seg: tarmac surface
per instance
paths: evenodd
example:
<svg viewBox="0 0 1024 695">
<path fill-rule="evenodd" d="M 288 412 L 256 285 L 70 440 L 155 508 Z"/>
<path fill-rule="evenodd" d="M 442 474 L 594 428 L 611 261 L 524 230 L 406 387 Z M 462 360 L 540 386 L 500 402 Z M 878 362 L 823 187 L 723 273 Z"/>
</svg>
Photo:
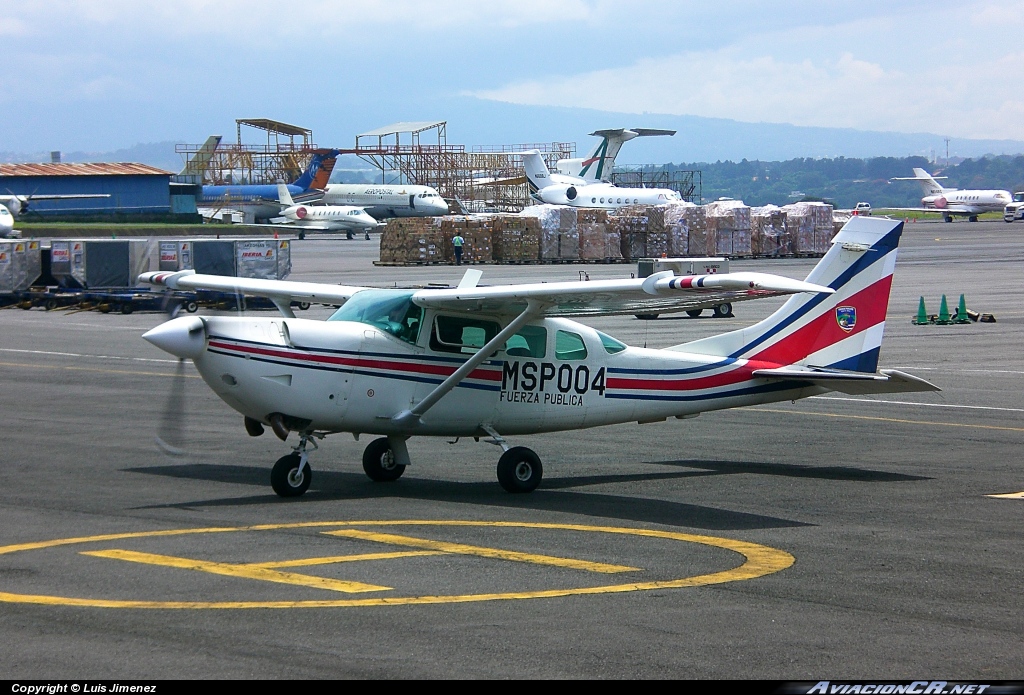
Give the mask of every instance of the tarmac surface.
<svg viewBox="0 0 1024 695">
<path fill-rule="evenodd" d="M 881 362 L 934 381 L 942 392 L 861 397 L 837 394 L 789 403 L 703 414 L 695 419 L 514 438 L 544 459 L 545 480 L 532 495 L 507 495 L 494 479 L 498 448 L 470 440 L 410 439 L 413 464 L 396 484 L 372 484 L 361 471 L 360 456 L 370 437 L 330 436 L 313 456 L 313 487 L 299 500 L 281 500 L 269 488 L 270 467 L 289 447 L 271 436 L 248 438 L 240 417 L 206 388 L 189 362 L 183 366 L 139 337 L 163 316 L 0 310 L 0 392 L 5 460 L 0 476 L 0 672 L 17 679 L 386 678 L 972 679 L 980 681 L 1024 679 L 1024 569 L 1021 530 L 1024 519 L 1024 308 L 1024 225 L 908 223 L 897 264 Z M 377 268 L 377 242 L 323 237 L 294 242 L 292 279 L 383 286 L 457 281 L 463 270 L 450 267 Z M 771 313 L 780 299 L 737 304 L 734 318 L 603 318 L 589 323 L 631 344 L 661 347 L 748 325 Z M 622 277 L 636 268 L 628 265 L 482 266 L 484 283 Z M 963 292 L 971 309 L 996 315 L 997 324 L 911 326 L 921 295 L 933 314 L 944 292 L 952 309 Z M 804 277 L 815 259 L 733 261 L 732 268 Z M 163 454 L 153 439 L 172 424 L 187 432 L 180 457 Z M 302 317 L 325 317 L 330 311 L 314 307 Z"/>
</svg>

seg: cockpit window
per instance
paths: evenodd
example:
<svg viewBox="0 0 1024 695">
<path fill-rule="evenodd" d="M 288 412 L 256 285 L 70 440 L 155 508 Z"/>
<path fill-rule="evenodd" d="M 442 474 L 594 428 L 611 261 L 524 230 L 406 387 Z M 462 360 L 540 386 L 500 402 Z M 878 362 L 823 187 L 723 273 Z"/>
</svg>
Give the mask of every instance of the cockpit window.
<svg viewBox="0 0 1024 695">
<path fill-rule="evenodd" d="M 413 292 L 400 290 L 363 290 L 354 295 L 327 320 L 332 321 L 351 321 L 371 325 L 406 342 L 414 344 L 418 337 L 423 315 L 423 309 L 412 302 Z"/>
<path fill-rule="evenodd" d="M 627 346 L 619 341 L 604 333 L 597 331 L 597 333 L 606 352 L 610 354 L 614 354 L 625 350 Z"/>
</svg>

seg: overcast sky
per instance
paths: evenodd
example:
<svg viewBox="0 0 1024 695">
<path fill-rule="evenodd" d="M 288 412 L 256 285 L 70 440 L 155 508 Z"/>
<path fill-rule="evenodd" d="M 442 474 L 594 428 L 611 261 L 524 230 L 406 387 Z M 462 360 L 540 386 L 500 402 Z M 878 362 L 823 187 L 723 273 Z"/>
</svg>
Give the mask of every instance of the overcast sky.
<svg viewBox="0 0 1024 695">
<path fill-rule="evenodd" d="M 466 100 L 716 117 L 746 121 L 907 132 L 931 132 L 961 138 L 1024 140 L 1024 2 L 783 2 L 731 2 L 538 0 L 339 2 L 76 0 L 72 2 L 17 0 L 0 10 L 0 151 L 105 150 L 164 140 L 198 142 L 214 131 L 233 141 L 235 117 L 270 117 L 314 128 L 319 143 L 350 143 L 355 133 L 400 120 L 448 119 L 451 142 Z M 522 123 L 520 142 L 535 140 L 528 123 Z"/>
</svg>

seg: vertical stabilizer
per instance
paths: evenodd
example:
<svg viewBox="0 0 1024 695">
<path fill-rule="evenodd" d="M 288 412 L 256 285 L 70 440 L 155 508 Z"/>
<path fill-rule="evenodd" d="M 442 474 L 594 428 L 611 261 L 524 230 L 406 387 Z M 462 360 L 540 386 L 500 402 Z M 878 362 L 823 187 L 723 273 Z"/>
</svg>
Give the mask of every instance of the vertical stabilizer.
<svg viewBox="0 0 1024 695">
<path fill-rule="evenodd" d="M 534 150 L 522 153 L 524 167 L 528 182 L 529 187 L 531 194 L 535 194 L 539 190 L 547 187 L 551 185 L 550 176 L 546 165 L 538 150 Z"/>
<path fill-rule="evenodd" d="M 557 173 L 583 178 L 587 182 L 606 181 L 610 179 L 614 166 L 616 157 L 624 143 L 637 137 L 668 135 L 674 135 L 676 131 L 670 130 L 638 128 L 630 129 L 619 128 L 599 130 L 589 134 L 602 139 L 586 157 L 560 160 L 557 164 Z"/>
<path fill-rule="evenodd" d="M 277 184 L 279 202 L 284 206 L 289 207 L 295 205 L 286 184 L 282 183 Z"/>
<path fill-rule="evenodd" d="M 854 216 L 835 237 L 831 248 L 806 278 L 807 282 L 832 287 L 836 293 L 829 295 L 798 294 L 793 296 L 775 313 L 751 327 L 668 348 L 675 351 L 758 361 L 770 365 L 802 365 L 874 373 L 877 368 L 898 244 L 903 230 L 903 221 Z"/>
<path fill-rule="evenodd" d="M 299 178 L 291 184 L 300 188 L 303 192 L 313 189 L 323 190 L 326 186 L 334 167 L 339 150 L 315 150 L 308 167 Z"/>
<path fill-rule="evenodd" d="M 180 176 L 189 177 L 192 183 L 201 184 L 205 173 L 212 158 L 218 146 L 222 139 L 221 135 L 213 135 L 208 137 L 204 143 L 190 159 L 186 163 L 184 167 L 180 172 Z"/>
</svg>

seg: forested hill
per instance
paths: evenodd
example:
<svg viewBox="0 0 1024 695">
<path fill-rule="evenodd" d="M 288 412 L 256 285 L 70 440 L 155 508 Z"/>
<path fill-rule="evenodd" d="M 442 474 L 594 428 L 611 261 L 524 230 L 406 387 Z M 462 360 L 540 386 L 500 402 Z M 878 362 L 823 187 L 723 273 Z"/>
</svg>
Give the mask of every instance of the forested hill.
<svg viewBox="0 0 1024 695">
<path fill-rule="evenodd" d="M 964 160 L 957 164 L 946 167 L 931 163 L 924 157 L 852 159 L 797 159 L 773 162 L 753 161 L 673 164 L 663 167 L 679 170 L 698 170 L 702 172 L 704 202 L 726 197 L 741 200 L 750 205 L 782 205 L 806 198 L 827 200 L 839 208 L 849 208 L 861 201 L 868 201 L 875 209 L 888 206 L 909 207 L 920 205 L 921 187 L 914 181 L 890 181 L 894 177 L 913 176 L 913 167 L 919 167 L 936 176 L 947 176 L 939 183 L 949 188 L 1024 190 L 1024 156 L 998 156 Z"/>
</svg>

